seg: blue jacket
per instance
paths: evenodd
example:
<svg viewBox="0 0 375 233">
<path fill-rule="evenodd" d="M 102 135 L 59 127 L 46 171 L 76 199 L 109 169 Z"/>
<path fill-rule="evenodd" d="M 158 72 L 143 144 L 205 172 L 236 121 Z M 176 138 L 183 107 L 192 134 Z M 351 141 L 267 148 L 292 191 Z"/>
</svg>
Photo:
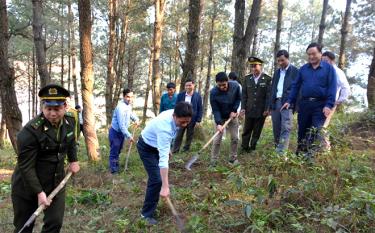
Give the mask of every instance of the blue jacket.
<svg viewBox="0 0 375 233">
<path fill-rule="evenodd" d="M 282 105 L 286 102 L 291 91 L 291 85 L 293 81 L 297 78 L 298 74 L 298 70 L 294 65 L 290 64 L 287 70 L 284 78 L 283 89 L 281 100 Z M 276 99 L 277 91 L 277 87 L 279 82 L 280 76 L 280 69 L 279 69 L 274 73 L 272 81 L 272 88 L 270 104 L 270 108 L 271 110 L 275 110 Z M 295 106 L 291 106 L 292 109 Z"/>
<path fill-rule="evenodd" d="M 198 92 L 194 92 L 192 96 L 191 103 L 193 110 L 193 116 L 191 122 L 195 124 L 197 122 L 201 122 L 202 118 L 203 110 L 202 104 L 202 100 L 201 96 Z M 177 100 L 176 103 L 180 102 L 185 101 L 185 99 L 186 91 L 182 91 L 184 92 L 180 92 L 177 96 Z"/>
<path fill-rule="evenodd" d="M 241 92 L 239 84 L 235 81 L 228 81 L 228 91 L 222 91 L 217 87 L 212 88 L 210 92 L 210 102 L 212 110 L 214 117 L 215 123 L 219 125 L 223 125 L 225 121 L 229 118 L 231 112 L 237 112 L 239 106 L 241 102 Z"/>
</svg>

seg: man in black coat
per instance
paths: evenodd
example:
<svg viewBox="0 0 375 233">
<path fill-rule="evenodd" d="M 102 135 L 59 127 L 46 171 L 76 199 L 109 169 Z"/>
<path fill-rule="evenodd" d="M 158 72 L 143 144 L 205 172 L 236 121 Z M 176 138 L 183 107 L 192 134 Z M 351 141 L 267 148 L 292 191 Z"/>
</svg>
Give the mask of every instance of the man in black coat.
<svg viewBox="0 0 375 233">
<path fill-rule="evenodd" d="M 241 115 L 245 115 L 245 122 L 242 137 L 242 150 L 245 152 L 249 152 L 256 149 L 256 145 L 261 133 L 265 120 L 269 113 L 269 102 L 271 87 L 271 77 L 268 75 L 262 72 L 262 66 L 264 62 L 260 59 L 256 57 L 249 57 L 248 61 L 250 65 L 251 70 L 251 74 L 245 77 L 244 82 L 242 89 Z"/>
<path fill-rule="evenodd" d="M 285 50 L 279 50 L 276 55 L 278 64 L 280 68 L 274 73 L 272 83 L 272 88 L 270 106 L 271 111 L 274 141 L 277 153 L 280 154 L 284 153 L 288 149 L 289 143 L 289 137 L 292 126 L 293 117 L 293 113 L 294 105 L 292 108 L 280 110 L 280 109 L 287 100 L 291 89 L 291 85 L 298 75 L 298 69 L 289 62 L 289 53 Z"/>
<path fill-rule="evenodd" d="M 18 232 L 41 203 L 46 206 L 44 213 L 42 233 L 46 232 L 55 233 L 59 232 L 62 226 L 65 206 L 65 189 L 61 190 L 51 202 L 46 198 L 63 179 L 65 175 L 64 168 L 64 161 L 67 154 L 69 165 L 69 169 L 73 174 L 79 171 L 80 167 L 77 161 L 77 155 L 75 133 L 75 120 L 71 113 L 66 112 L 66 97 L 70 95 L 67 90 L 57 85 L 52 84 L 46 86 L 39 91 L 39 96 L 42 101 L 42 113 L 31 120 L 24 126 L 17 136 L 18 154 L 16 167 L 12 177 L 12 198 L 14 214 L 14 220 L 15 232 Z M 23 230 L 23 233 L 32 232 L 34 223 Z"/>
</svg>

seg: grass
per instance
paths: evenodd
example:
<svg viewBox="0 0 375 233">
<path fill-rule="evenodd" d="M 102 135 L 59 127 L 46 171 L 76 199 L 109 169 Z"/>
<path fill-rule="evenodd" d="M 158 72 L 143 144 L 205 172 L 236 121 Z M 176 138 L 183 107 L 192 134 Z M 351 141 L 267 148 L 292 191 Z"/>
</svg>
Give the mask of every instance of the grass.
<svg viewBox="0 0 375 233">
<path fill-rule="evenodd" d="M 199 140 L 195 140 L 190 153 L 181 153 L 173 156 L 170 167 L 171 199 L 184 221 L 188 232 L 375 232 L 375 186 L 374 171 L 375 167 L 374 126 L 371 122 L 373 115 L 340 113 L 335 115 L 330 127 L 331 140 L 333 147 L 331 152 L 319 155 L 313 165 L 306 163 L 292 153 L 288 153 L 285 157 L 279 157 L 273 152 L 272 131 L 268 118 L 256 153 L 239 155 L 240 166 L 228 166 L 229 144 L 228 136 L 222 147 L 220 164 L 215 168 L 209 168 L 209 149 L 206 150 L 191 172 L 184 170 L 185 162 L 204 144 L 204 140 L 213 132 L 211 122 L 204 122 L 206 136 Z M 164 201 L 160 202 L 157 210 L 158 226 L 149 227 L 140 218 L 140 212 L 143 202 L 147 177 L 134 145 L 129 162 L 129 170 L 113 177 L 108 172 L 108 153 L 109 149 L 106 134 L 99 135 L 102 160 L 96 164 L 87 161 L 83 146 L 80 151 L 81 171 L 68 184 L 63 232 L 178 232 L 174 218 Z M 0 232 L 9 232 L 13 231 L 10 179 L 9 175 L 2 175 L 0 183 Z M 0 150 L 1 169 L 13 169 L 16 157 L 8 145 L 5 150 Z M 294 131 L 291 140 L 291 151 L 295 149 L 296 136 Z M 122 154 L 122 167 L 125 161 L 128 145 L 126 144 Z M 36 229 L 40 230 L 42 217 L 38 217 Z"/>
</svg>

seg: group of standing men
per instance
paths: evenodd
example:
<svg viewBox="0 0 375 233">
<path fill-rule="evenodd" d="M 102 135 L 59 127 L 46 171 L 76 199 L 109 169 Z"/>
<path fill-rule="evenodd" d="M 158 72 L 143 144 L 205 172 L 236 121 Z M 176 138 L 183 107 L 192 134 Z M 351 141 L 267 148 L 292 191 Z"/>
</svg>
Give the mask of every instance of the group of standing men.
<svg viewBox="0 0 375 233">
<path fill-rule="evenodd" d="M 308 63 L 298 69 L 289 63 L 289 53 L 281 49 L 277 54 L 277 61 L 280 67 L 271 78 L 262 71 L 263 60 L 250 56 L 248 60 L 252 74 L 245 76 L 243 86 L 239 84 L 237 75 L 233 71 L 229 75 L 230 80 L 225 72 L 220 72 L 215 76 L 216 85 L 210 92 L 210 102 L 218 135 L 214 140 L 211 152 L 211 164 L 215 165 L 218 158 L 222 137 L 226 125 L 231 137 L 230 163 L 237 163 L 237 147 L 239 139 L 239 116 L 246 117 L 242 137 L 242 151 L 247 152 L 255 150 L 267 115 L 272 115 L 275 149 L 281 155 L 288 149 L 289 137 L 292 126 L 293 111 L 298 111 L 298 152 L 302 152 L 304 156 L 311 157 L 315 151 L 314 140 L 319 139 L 325 142 L 325 146 L 329 149 L 329 140 L 318 133 L 321 128 L 327 126 L 336 106 L 346 101 L 351 90 L 344 74 L 334 63 L 335 55 L 330 52 L 323 53 L 320 44 L 312 43 L 307 47 Z M 14 223 L 16 232 L 20 229 L 39 204 L 49 206 L 45 211 L 43 232 L 59 232 L 62 225 L 65 195 L 64 191 L 57 195 L 52 203 L 46 197 L 64 177 L 64 159 L 67 154 L 69 165 L 69 170 L 74 173 L 79 171 L 76 144 L 77 133 L 76 120 L 66 112 L 66 99 L 69 95 L 68 91 L 57 85 L 48 85 L 40 90 L 39 95 L 42 101 L 42 113 L 28 123 L 18 135 L 18 159 L 16 168 L 12 178 L 12 197 L 14 212 Z M 186 141 L 182 151 L 189 151 L 195 127 L 202 119 L 202 97 L 195 90 L 194 80 L 186 80 L 185 91 L 175 95 L 175 86 L 172 82 L 167 85 L 168 91 L 161 99 L 161 113 L 149 122 L 142 131 L 137 143 L 138 152 L 148 175 L 147 189 L 141 215 L 149 224 L 157 224 L 154 215 L 160 197 L 169 197 L 168 167 L 171 151 L 177 153 L 180 149 L 184 133 L 186 132 Z M 109 131 L 110 150 L 109 163 L 111 173 L 116 174 L 119 170 L 119 155 L 125 139 L 135 142 L 134 136 L 128 129 L 131 120 L 139 126 L 139 120 L 132 110 L 133 91 L 126 88 L 123 92 L 123 98 L 114 110 L 111 127 Z M 23 232 L 32 232 L 32 225 Z"/>
</svg>

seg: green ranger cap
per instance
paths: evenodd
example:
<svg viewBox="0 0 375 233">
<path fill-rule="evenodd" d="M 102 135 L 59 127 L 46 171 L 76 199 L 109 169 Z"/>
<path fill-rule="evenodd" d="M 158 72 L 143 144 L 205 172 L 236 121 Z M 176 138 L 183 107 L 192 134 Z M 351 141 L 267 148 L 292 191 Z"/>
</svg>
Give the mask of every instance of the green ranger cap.
<svg viewBox="0 0 375 233">
<path fill-rule="evenodd" d="M 70 95 L 69 91 L 62 87 L 56 84 L 50 84 L 40 89 L 38 95 L 43 102 L 46 106 L 59 106 L 64 104 L 66 100 L 66 98 L 70 96 Z"/>
<path fill-rule="evenodd" d="M 261 65 L 265 62 L 264 61 L 254 56 L 252 56 L 248 58 L 248 61 L 250 65 L 254 65 L 258 64 Z"/>
</svg>

